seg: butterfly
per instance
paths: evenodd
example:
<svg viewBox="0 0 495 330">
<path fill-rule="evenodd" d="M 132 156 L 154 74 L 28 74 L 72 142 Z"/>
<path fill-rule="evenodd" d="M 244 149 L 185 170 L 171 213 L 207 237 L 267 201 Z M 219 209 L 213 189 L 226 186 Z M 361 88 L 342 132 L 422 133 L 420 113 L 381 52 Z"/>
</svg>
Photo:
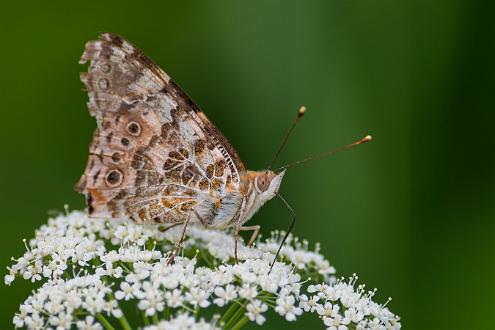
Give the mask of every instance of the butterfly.
<svg viewBox="0 0 495 330">
<path fill-rule="evenodd" d="M 88 213 L 96 217 L 129 217 L 137 223 L 152 224 L 183 225 L 182 234 L 170 259 L 171 263 L 184 239 L 188 224 L 197 222 L 207 228 L 220 229 L 233 228 L 235 233 L 235 257 L 237 261 L 237 239 L 240 231 L 248 230 L 253 232 L 248 244 L 253 244 L 261 226 L 245 226 L 246 222 L 269 200 L 278 195 L 290 207 L 278 192 L 286 170 L 290 166 L 321 156 L 310 157 L 275 170 L 268 169 L 259 171 L 247 170 L 239 155 L 222 133 L 164 71 L 132 44 L 121 37 L 110 33 L 103 33 L 98 40 L 87 42 L 79 64 L 89 63 L 89 69 L 80 76 L 90 97 L 87 106 L 91 115 L 96 118 L 97 125 L 89 151 L 88 163 L 84 172 L 75 189 L 85 195 Z M 289 132 L 306 110 L 302 106 Z M 370 138 L 366 137 L 352 145 L 364 143 Z M 287 135 L 277 155 L 287 140 Z M 289 232 L 295 220 L 294 216 Z"/>
</svg>

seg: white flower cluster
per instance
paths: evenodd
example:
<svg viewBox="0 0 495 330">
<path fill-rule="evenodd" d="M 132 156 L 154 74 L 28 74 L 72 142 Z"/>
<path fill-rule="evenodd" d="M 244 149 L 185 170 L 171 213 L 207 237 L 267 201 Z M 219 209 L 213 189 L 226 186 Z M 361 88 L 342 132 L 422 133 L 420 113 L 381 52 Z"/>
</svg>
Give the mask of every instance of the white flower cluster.
<svg viewBox="0 0 495 330">
<path fill-rule="evenodd" d="M 275 233 L 264 242 L 258 241 L 254 247 L 247 247 L 239 242 L 239 263 L 233 263 L 234 239 L 229 233 L 204 229 L 193 225 L 188 231 L 183 250 L 171 266 L 167 262 L 182 227 L 148 226 L 138 225 L 127 219 L 113 220 L 88 218 L 83 212 L 74 212 L 50 220 L 36 232 L 35 238 L 26 244 L 27 252 L 11 266 L 5 278 L 6 284 L 11 284 L 17 276 L 35 282 L 45 282 L 21 306 L 13 321 L 15 326 L 31 329 L 113 329 L 117 324 L 125 330 L 139 328 L 149 330 L 172 329 L 239 329 L 250 321 L 260 325 L 266 321 L 266 312 L 271 309 L 289 321 L 295 321 L 303 312 L 316 313 L 329 329 L 400 329 L 399 318 L 384 306 L 371 301 L 375 291 L 366 292 L 363 286 L 355 286 L 356 276 L 347 281 L 335 280 L 335 270 L 317 250 L 311 251 L 307 242 L 290 237 L 270 273 L 270 265 L 284 233 Z M 211 308 L 216 314 L 205 322 L 202 311 Z"/>
<path fill-rule="evenodd" d="M 91 315 L 96 315 L 100 313 L 105 313 L 117 317 L 121 317 L 122 313 L 116 300 L 111 298 L 112 290 L 102 282 L 102 279 L 96 275 L 88 275 L 86 276 L 79 276 L 65 281 L 61 279 L 57 280 L 49 280 L 31 296 L 20 307 L 20 313 L 15 316 L 13 321 L 16 327 L 21 327 L 25 326 L 31 329 L 43 329 L 47 325 L 52 326 L 57 329 L 69 329 L 76 319 L 74 313 L 82 309 Z M 94 326 L 94 317 L 88 316 L 84 321 L 86 326 Z"/>
<path fill-rule="evenodd" d="M 396 329 L 400 328 L 399 318 L 389 311 L 385 306 L 391 299 L 381 306 L 371 300 L 377 290 L 365 292 L 364 285 L 354 287 L 358 277 L 354 274 L 346 283 L 342 278 L 332 285 L 325 284 L 311 285 L 306 289 L 311 296 L 302 295 L 300 306 L 306 311 L 316 312 L 322 318 L 325 325 L 332 330 L 337 330 L 348 329 L 349 324 L 354 324 L 356 329 Z"/>
</svg>

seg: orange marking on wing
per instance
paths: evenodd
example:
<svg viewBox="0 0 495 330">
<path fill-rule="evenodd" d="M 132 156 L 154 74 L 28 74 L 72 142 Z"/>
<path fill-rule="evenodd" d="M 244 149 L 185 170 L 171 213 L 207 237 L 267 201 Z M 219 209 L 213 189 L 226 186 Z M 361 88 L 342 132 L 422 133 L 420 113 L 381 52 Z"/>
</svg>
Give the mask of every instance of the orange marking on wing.
<svg viewBox="0 0 495 330">
<path fill-rule="evenodd" d="M 142 221 L 144 222 L 146 218 L 146 212 L 144 208 L 142 208 L 138 213 L 138 215 L 141 220 Z"/>
<path fill-rule="evenodd" d="M 107 199 L 103 194 L 102 192 L 96 189 L 92 188 L 93 189 L 88 189 L 88 191 L 91 195 L 93 199 L 93 201 L 97 204 L 107 203 L 108 200 Z"/>
<path fill-rule="evenodd" d="M 178 197 L 174 198 L 162 198 L 161 201 L 162 205 L 165 207 L 170 209 L 173 208 L 182 203 L 189 203 L 194 202 L 194 199 L 182 197 Z"/>
</svg>

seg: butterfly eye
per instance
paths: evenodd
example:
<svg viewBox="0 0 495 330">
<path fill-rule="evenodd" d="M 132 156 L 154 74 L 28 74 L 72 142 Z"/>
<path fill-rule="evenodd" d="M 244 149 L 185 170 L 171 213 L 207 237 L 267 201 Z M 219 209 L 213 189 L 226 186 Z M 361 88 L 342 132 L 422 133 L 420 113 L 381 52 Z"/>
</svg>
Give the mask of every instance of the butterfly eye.
<svg viewBox="0 0 495 330">
<path fill-rule="evenodd" d="M 258 176 L 257 179 L 257 186 L 260 191 L 263 192 L 267 190 L 269 186 L 269 180 L 264 176 Z"/>
</svg>

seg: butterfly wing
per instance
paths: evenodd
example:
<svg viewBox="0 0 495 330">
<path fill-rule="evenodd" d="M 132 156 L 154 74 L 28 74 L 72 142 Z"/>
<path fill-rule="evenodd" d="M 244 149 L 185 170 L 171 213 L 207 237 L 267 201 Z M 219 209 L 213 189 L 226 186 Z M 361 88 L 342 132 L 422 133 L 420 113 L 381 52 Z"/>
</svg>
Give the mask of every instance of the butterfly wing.
<svg viewBox="0 0 495 330">
<path fill-rule="evenodd" d="M 81 74 L 81 79 L 86 86 L 89 96 L 88 108 L 91 115 L 96 117 L 97 127 L 91 144 L 87 167 L 75 189 L 86 195 L 89 214 L 117 217 L 127 215 L 139 222 L 171 223 L 182 222 L 193 213 L 199 218 L 211 218 L 223 197 L 227 196 L 239 205 L 246 188 L 246 170 L 237 153 L 222 134 L 176 84 L 171 80 L 169 76 L 139 50 L 121 37 L 104 32 L 98 40 L 88 42 L 79 63 L 90 62 L 88 72 Z"/>
</svg>

